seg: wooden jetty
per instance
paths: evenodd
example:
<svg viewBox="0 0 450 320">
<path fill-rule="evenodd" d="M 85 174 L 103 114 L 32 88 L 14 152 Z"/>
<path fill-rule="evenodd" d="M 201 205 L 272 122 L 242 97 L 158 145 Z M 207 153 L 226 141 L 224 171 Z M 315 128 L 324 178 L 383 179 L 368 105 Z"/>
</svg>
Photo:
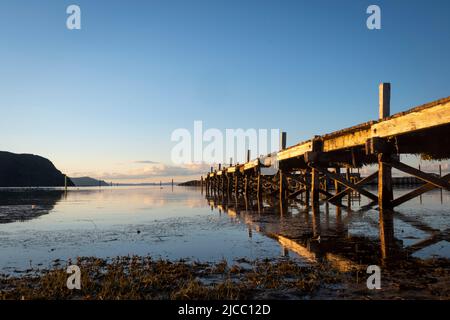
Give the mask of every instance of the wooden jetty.
<svg viewBox="0 0 450 320">
<path fill-rule="evenodd" d="M 202 180 L 208 195 L 217 194 L 251 197 L 276 196 L 281 200 L 301 198 L 306 204 L 318 205 L 320 200 L 324 200 L 341 206 L 341 199 L 350 192 L 355 192 L 370 199 L 372 205 L 378 204 L 380 209 L 390 209 L 435 188 L 450 190 L 450 174 L 441 177 L 412 167 L 399 160 L 401 154 L 419 154 L 431 159 L 441 159 L 450 158 L 450 97 L 445 98 L 390 116 L 390 83 L 381 83 L 379 89 L 379 119 L 313 138 L 290 147 L 286 147 L 286 137 L 283 133 L 281 150 L 261 158 L 251 159 L 248 151 L 247 162 L 226 167 L 219 166 L 216 170 L 211 169 Z M 425 182 L 420 187 L 394 200 L 393 191 L 392 167 Z M 378 165 L 378 171 L 361 179 L 356 179 L 352 171 L 371 164 Z M 378 178 L 378 189 L 377 195 L 363 188 L 364 186 Z M 277 168 L 276 174 L 262 174 L 262 170 L 268 167 Z M 329 181 L 335 182 L 333 187 Z"/>
</svg>

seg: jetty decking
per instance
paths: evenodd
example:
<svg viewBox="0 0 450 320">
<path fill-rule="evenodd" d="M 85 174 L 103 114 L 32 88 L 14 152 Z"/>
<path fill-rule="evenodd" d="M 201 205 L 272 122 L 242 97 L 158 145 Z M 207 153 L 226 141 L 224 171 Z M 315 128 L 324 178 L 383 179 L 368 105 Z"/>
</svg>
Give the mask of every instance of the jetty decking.
<svg viewBox="0 0 450 320">
<path fill-rule="evenodd" d="M 445 98 L 390 116 L 390 83 L 381 83 L 379 89 L 379 119 L 313 138 L 290 147 L 285 146 L 286 137 L 283 133 L 282 150 L 262 158 L 250 159 L 249 152 L 246 163 L 232 165 L 214 170 L 206 174 L 204 182 L 207 194 L 216 194 L 255 197 L 260 197 L 264 195 L 277 196 L 282 200 L 300 198 L 306 204 L 318 205 L 321 199 L 342 206 L 341 199 L 351 191 L 367 197 L 372 201 L 371 205 L 378 205 L 380 209 L 395 207 L 434 188 L 450 189 L 450 174 L 442 176 L 424 172 L 399 161 L 401 154 L 418 154 L 427 159 L 441 159 L 450 158 L 450 97 Z M 393 198 L 392 167 L 425 182 L 420 187 L 396 199 Z M 378 171 L 360 180 L 351 171 L 371 164 L 378 165 Z M 378 189 L 377 194 L 368 191 L 362 187 L 378 178 Z M 262 174 L 262 169 L 269 167 L 276 168 L 276 174 Z M 333 181 L 335 186 L 331 187 L 329 181 Z"/>
</svg>

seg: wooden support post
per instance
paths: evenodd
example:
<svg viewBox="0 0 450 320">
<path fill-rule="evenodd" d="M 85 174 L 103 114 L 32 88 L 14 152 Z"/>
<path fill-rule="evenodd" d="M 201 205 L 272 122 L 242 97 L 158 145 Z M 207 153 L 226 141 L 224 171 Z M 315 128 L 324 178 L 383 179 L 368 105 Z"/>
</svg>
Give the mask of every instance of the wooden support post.
<svg viewBox="0 0 450 320">
<path fill-rule="evenodd" d="M 352 191 L 351 189 L 347 191 L 347 206 L 350 210 L 351 206 L 351 199 Z M 352 182 L 351 177 L 350 170 L 347 166 L 346 171 L 346 177 L 347 181 Z"/>
<path fill-rule="evenodd" d="M 221 190 L 223 196 L 225 193 L 225 173 L 222 173 L 221 178 Z"/>
<path fill-rule="evenodd" d="M 248 193 L 248 190 L 249 178 L 248 174 L 245 174 L 244 177 L 244 193 L 247 197 Z"/>
<path fill-rule="evenodd" d="M 287 199 L 288 192 L 286 180 L 286 177 L 284 173 L 280 168 L 279 171 L 279 195 L 280 201 Z"/>
<path fill-rule="evenodd" d="M 341 201 L 342 197 L 338 197 L 338 195 L 340 195 L 342 193 L 341 186 L 337 180 L 334 180 L 335 198 L 336 196 L 334 203 L 335 204 L 338 206 L 342 205 Z M 340 176 L 341 172 L 340 171 L 340 167 L 335 167 L 334 169 L 334 173 L 338 176 Z M 345 195 L 344 193 L 343 196 Z"/>
<path fill-rule="evenodd" d="M 251 151 L 249 148 L 247 151 L 247 162 L 250 162 L 251 156 Z"/>
<path fill-rule="evenodd" d="M 391 208 L 391 203 L 393 199 L 392 178 L 392 172 L 391 167 L 385 164 L 390 162 L 391 156 L 392 155 L 384 153 L 385 154 L 378 154 L 378 164 L 379 168 L 378 183 L 378 202 L 381 209 L 387 208 Z M 379 87 L 379 119 L 382 120 L 390 115 L 390 102 L 391 88 L 389 83 L 381 83 Z"/>
<path fill-rule="evenodd" d="M 284 190 L 283 185 L 283 174 L 281 168 L 279 171 L 279 198 L 281 202 L 283 199 L 283 194 Z"/>
<path fill-rule="evenodd" d="M 387 209 L 380 208 L 379 213 L 379 231 L 382 262 L 383 265 L 386 265 L 389 261 L 393 254 L 394 242 L 394 231 L 393 216 L 393 212 Z"/>
<path fill-rule="evenodd" d="M 305 196 L 305 202 L 308 207 L 310 204 L 310 198 L 311 186 L 309 183 L 305 185 L 306 189 Z M 304 171 L 304 180 L 308 182 L 310 175 L 310 170 L 309 168 Z"/>
<path fill-rule="evenodd" d="M 313 232 L 313 236 L 316 238 L 320 236 L 321 232 L 321 231 L 320 210 L 318 206 L 314 205 L 313 204 L 312 211 L 312 217 L 313 221 L 312 222 Z"/>
<path fill-rule="evenodd" d="M 334 181 L 334 185 L 336 196 L 341 190 L 341 186 L 337 180 Z M 336 175 L 340 176 L 341 172 L 340 173 L 340 168 L 338 167 L 336 167 L 335 170 L 334 169 Z"/>
<path fill-rule="evenodd" d="M 261 188 L 261 176 L 260 171 L 258 168 L 257 177 L 257 197 L 258 201 L 259 201 L 261 194 L 260 196 Z"/>
<path fill-rule="evenodd" d="M 316 166 L 312 166 L 311 169 L 312 169 L 311 174 L 311 199 L 313 206 L 317 206 L 319 205 L 320 177 L 320 172 L 314 167 Z M 312 151 L 318 155 L 320 155 L 323 150 L 323 142 L 319 136 L 315 136 L 312 140 Z M 312 160 L 312 163 L 319 160 L 319 156 L 317 160 Z"/>
<path fill-rule="evenodd" d="M 379 169 L 378 174 L 378 200 L 380 208 L 391 208 L 392 206 L 393 195 L 392 180 L 392 176 L 391 167 L 386 164 L 390 159 L 390 156 L 383 154 L 378 154 L 378 163 Z"/>
<path fill-rule="evenodd" d="M 234 190 L 235 196 L 237 199 L 238 195 L 238 186 L 239 188 L 238 174 L 236 171 L 234 174 Z"/>
<path fill-rule="evenodd" d="M 319 175 L 319 171 L 313 168 L 311 171 L 311 199 L 313 206 L 318 206 L 319 202 L 319 192 L 320 188 Z"/>
</svg>

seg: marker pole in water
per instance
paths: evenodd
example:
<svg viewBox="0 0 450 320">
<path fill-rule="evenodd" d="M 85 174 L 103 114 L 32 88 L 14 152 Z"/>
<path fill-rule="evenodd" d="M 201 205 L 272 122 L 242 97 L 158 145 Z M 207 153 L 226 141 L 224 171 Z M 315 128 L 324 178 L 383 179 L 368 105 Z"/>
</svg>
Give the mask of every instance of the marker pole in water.
<svg viewBox="0 0 450 320">
<path fill-rule="evenodd" d="M 201 176 L 200 181 L 201 190 L 201 194 L 203 194 L 203 176 Z"/>
<path fill-rule="evenodd" d="M 63 175 L 65 176 L 65 192 L 67 192 L 67 175 Z"/>
<path fill-rule="evenodd" d="M 443 202 L 443 190 L 444 189 L 440 188 L 440 195 L 441 205 Z M 442 168 L 440 163 L 439 166 L 439 177 L 442 177 Z"/>
</svg>

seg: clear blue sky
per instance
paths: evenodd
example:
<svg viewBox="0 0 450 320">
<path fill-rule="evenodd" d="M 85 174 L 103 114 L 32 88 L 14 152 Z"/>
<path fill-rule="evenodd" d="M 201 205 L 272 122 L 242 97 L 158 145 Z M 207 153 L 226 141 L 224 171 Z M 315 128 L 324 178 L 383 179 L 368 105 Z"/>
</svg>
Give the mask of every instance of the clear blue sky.
<svg viewBox="0 0 450 320">
<path fill-rule="evenodd" d="M 321 134 L 377 118 L 378 82 L 392 82 L 392 112 L 399 112 L 420 104 L 450 95 L 450 1 L 362 1 L 291 1 L 221 0 L 147 1 L 45 0 L 35 1 L 0 0 L 0 149 L 20 153 L 35 153 L 49 158 L 63 171 L 73 175 L 88 174 L 108 178 L 120 175 L 151 180 L 153 174 L 161 176 L 178 174 L 170 163 L 171 133 L 176 128 L 192 129 L 194 120 L 203 120 L 205 128 L 280 128 L 288 132 L 288 145 Z M 78 4 L 82 11 L 82 30 L 66 30 L 66 6 Z M 381 6 L 382 30 L 366 29 L 366 9 L 371 3 Z M 153 169 L 135 161 L 158 161 L 162 166 Z"/>
</svg>

